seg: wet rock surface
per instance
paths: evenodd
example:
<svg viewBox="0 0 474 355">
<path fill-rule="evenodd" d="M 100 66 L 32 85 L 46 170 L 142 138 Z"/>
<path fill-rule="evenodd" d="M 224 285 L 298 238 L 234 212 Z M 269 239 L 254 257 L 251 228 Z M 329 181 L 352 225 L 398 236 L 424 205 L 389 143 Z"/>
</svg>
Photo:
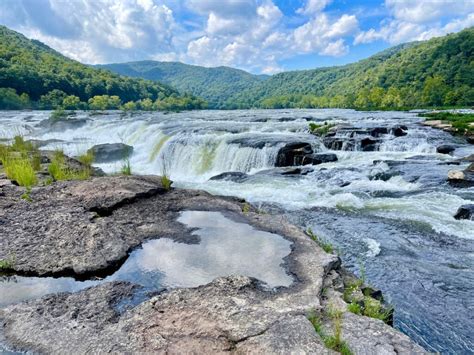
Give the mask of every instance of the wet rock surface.
<svg viewBox="0 0 474 355">
<path fill-rule="evenodd" d="M 122 143 L 107 143 L 105 144 L 95 145 L 91 148 L 88 151 L 93 153 L 94 157 L 94 161 L 98 163 L 106 163 L 121 160 L 130 156 L 133 151 L 133 147 L 129 145 Z"/>
<path fill-rule="evenodd" d="M 474 204 L 466 204 L 468 205 L 463 205 L 459 208 L 454 216 L 455 219 L 463 219 L 474 220 Z"/>
<path fill-rule="evenodd" d="M 131 298 L 139 286 L 123 282 L 106 283 L 75 293 L 62 293 L 10 306 L 0 310 L 1 323 L 6 343 L 17 350 L 50 353 L 69 351 L 74 353 L 103 352 L 129 353 L 133 352 L 206 353 L 223 352 L 286 353 L 291 352 L 314 353 L 330 353 L 306 317 L 309 310 L 324 311 L 328 306 L 322 297 L 326 278 L 331 273 L 332 288 L 343 305 L 336 279 L 342 278 L 339 257 L 325 252 L 305 234 L 279 216 L 260 214 L 254 211 L 242 213 L 243 202 L 233 198 L 216 197 L 201 191 L 176 190 L 166 191 L 161 185 L 159 176 L 134 176 L 130 177 L 100 177 L 85 181 L 69 181 L 33 189 L 30 204 L 19 197 L 23 190 L 2 180 L 0 187 L 2 193 L 1 206 L 2 237 L 0 243 L 1 259 L 15 253 L 14 270 L 20 273 L 44 275 L 69 273 L 78 276 L 92 275 L 111 268 L 125 258 L 130 250 L 150 238 L 167 238 L 186 243 L 198 243 L 199 239 L 176 220 L 177 212 L 185 210 L 202 210 L 219 211 L 238 221 L 247 223 L 258 229 L 279 234 L 293 243 L 290 255 L 284 259 L 286 270 L 295 280 L 290 287 L 271 290 L 259 281 L 243 276 L 219 278 L 204 286 L 166 291 L 133 307 L 122 309 L 119 305 Z M 377 320 L 345 313 L 343 327 L 343 338 L 356 353 L 378 353 L 382 348 L 389 354 L 408 350 L 415 353 L 424 351 L 406 336 Z"/>
</svg>

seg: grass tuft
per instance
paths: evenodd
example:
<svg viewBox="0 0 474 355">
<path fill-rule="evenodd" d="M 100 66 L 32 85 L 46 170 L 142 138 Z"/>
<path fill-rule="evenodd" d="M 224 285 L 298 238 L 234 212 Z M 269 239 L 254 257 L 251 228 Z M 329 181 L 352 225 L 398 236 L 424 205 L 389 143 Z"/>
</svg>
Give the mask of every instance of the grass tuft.
<svg viewBox="0 0 474 355">
<path fill-rule="evenodd" d="M 120 172 L 123 175 L 129 176 L 132 175 L 132 172 L 130 160 L 128 157 L 123 160 L 122 165 Z"/>
<path fill-rule="evenodd" d="M 333 335 L 327 335 L 324 330 L 321 316 L 314 311 L 311 311 L 308 316 L 308 319 L 312 324 L 316 332 L 321 338 L 325 346 L 330 349 L 338 352 L 344 355 L 351 355 L 352 353 L 349 347 L 346 342 L 342 340 L 342 312 L 338 311 L 333 311 L 329 313 L 330 316 L 333 321 Z"/>
<path fill-rule="evenodd" d="M 172 182 L 173 183 L 171 179 L 166 175 L 162 175 L 161 178 L 161 183 L 164 189 L 168 191 L 171 189 Z"/>
<path fill-rule="evenodd" d="M 311 228 L 309 228 L 306 230 L 306 234 L 322 248 L 326 253 L 330 253 L 330 254 L 334 252 L 334 248 L 332 244 L 329 242 L 319 237 L 313 232 Z"/>
<path fill-rule="evenodd" d="M 33 166 L 31 162 L 28 158 L 18 157 L 9 157 L 3 161 L 2 159 L 5 170 L 8 179 L 16 181 L 18 185 L 23 186 L 29 188 L 37 184 L 37 178 Z"/>
<path fill-rule="evenodd" d="M 86 168 L 80 170 L 72 169 L 66 165 L 66 157 L 62 150 L 56 150 L 53 155 L 51 162 L 48 168 L 48 171 L 54 181 L 71 180 L 85 180 L 89 178 L 91 174 L 91 169 L 86 167 Z"/>
</svg>

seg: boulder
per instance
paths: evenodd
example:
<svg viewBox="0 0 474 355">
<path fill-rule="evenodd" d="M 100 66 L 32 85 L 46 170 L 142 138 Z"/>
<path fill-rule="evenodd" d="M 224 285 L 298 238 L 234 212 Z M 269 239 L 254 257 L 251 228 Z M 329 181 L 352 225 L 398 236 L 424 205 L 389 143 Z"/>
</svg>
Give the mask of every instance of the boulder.
<svg viewBox="0 0 474 355">
<path fill-rule="evenodd" d="M 295 142 L 293 143 L 288 143 L 278 151 L 275 166 L 278 167 L 290 166 L 301 165 L 301 161 L 303 156 L 314 153 L 310 143 L 304 142 Z"/>
<path fill-rule="evenodd" d="M 241 182 L 247 179 L 248 177 L 249 176 L 245 173 L 241 172 L 225 172 L 218 175 L 212 177 L 208 180 L 221 180 L 228 181 Z"/>
<path fill-rule="evenodd" d="M 387 134 L 389 133 L 389 131 L 388 127 L 374 127 L 376 128 L 371 128 L 369 132 L 372 137 L 380 137 L 380 135 Z"/>
<path fill-rule="evenodd" d="M 107 163 L 121 160 L 130 156 L 133 151 L 133 147 L 122 143 L 107 143 L 103 144 L 95 145 L 87 151 L 94 153 L 94 161 L 97 163 Z"/>
<path fill-rule="evenodd" d="M 395 126 L 390 129 L 390 133 L 396 137 L 399 137 L 407 135 L 407 133 L 408 127 L 404 125 L 399 125 Z"/>
<path fill-rule="evenodd" d="M 454 218 L 459 220 L 462 219 L 474 220 L 474 204 L 465 204 L 467 205 L 463 205 L 459 208 L 454 216 Z"/>
<path fill-rule="evenodd" d="M 355 146 L 355 140 L 353 139 L 341 138 L 335 137 L 325 136 L 323 140 L 323 143 L 327 149 L 336 150 L 350 151 L 354 150 Z"/>
<path fill-rule="evenodd" d="M 452 186 L 457 187 L 465 188 L 474 186 L 474 163 L 467 168 L 463 171 L 459 170 L 450 170 L 448 173 L 448 181 Z"/>
<path fill-rule="evenodd" d="M 443 145 L 441 145 L 436 148 L 437 152 L 441 154 L 449 154 L 453 152 L 456 148 L 455 146 L 447 144 Z"/>
<path fill-rule="evenodd" d="M 378 149 L 378 145 L 380 141 L 369 137 L 362 139 L 360 142 L 360 147 L 362 151 L 375 151 Z"/>
<path fill-rule="evenodd" d="M 301 165 L 312 164 L 312 165 L 316 165 L 329 162 L 334 162 L 338 160 L 336 154 L 330 153 L 312 153 L 314 154 L 309 154 L 302 157 Z"/>
</svg>

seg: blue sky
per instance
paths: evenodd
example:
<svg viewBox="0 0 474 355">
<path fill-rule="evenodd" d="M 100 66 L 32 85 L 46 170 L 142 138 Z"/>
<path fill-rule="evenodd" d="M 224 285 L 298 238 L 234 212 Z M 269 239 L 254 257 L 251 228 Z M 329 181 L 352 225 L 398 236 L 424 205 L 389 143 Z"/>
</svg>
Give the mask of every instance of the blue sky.
<svg viewBox="0 0 474 355">
<path fill-rule="evenodd" d="M 0 0 L 0 23 L 31 37 L 40 40 L 69 57 L 89 64 L 120 62 L 149 59 L 168 61 L 179 61 L 191 64 L 207 66 L 232 66 L 252 72 L 270 74 L 286 70 L 293 70 L 345 64 L 365 58 L 381 50 L 400 43 L 416 40 L 422 40 L 458 31 L 474 25 L 474 0 L 230 0 Z"/>
</svg>

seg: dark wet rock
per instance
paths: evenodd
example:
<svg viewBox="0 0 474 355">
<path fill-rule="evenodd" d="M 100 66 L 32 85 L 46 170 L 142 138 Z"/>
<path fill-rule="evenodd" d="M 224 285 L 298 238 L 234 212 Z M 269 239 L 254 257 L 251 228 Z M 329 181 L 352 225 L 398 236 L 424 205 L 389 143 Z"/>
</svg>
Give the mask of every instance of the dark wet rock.
<svg viewBox="0 0 474 355">
<path fill-rule="evenodd" d="M 60 120 L 48 119 L 44 120 L 39 123 L 38 126 L 39 127 L 54 131 L 62 131 L 70 129 L 76 129 L 81 127 L 87 124 L 88 120 L 87 118 L 69 118 L 67 119 Z"/>
<path fill-rule="evenodd" d="M 133 151 L 133 147 L 123 143 L 107 143 L 103 144 L 95 145 L 87 151 L 94 153 L 94 161 L 98 163 L 106 163 L 121 160 L 130 156 Z"/>
<path fill-rule="evenodd" d="M 441 154 L 449 154 L 453 152 L 456 148 L 455 146 L 451 145 L 441 145 L 436 148 L 437 152 Z"/>
<path fill-rule="evenodd" d="M 257 135 L 259 136 L 243 137 L 231 139 L 226 143 L 231 144 L 238 144 L 239 146 L 252 148 L 261 149 L 265 147 L 269 147 L 276 146 L 284 142 L 286 137 L 278 135 Z M 290 141 L 286 144 L 296 144 L 302 142 L 294 142 Z M 307 141 L 305 144 L 309 144 Z"/>
<path fill-rule="evenodd" d="M 311 144 L 304 142 L 295 142 L 293 143 L 289 143 L 287 144 L 279 150 L 277 156 L 275 166 L 278 167 L 290 166 L 301 165 L 302 157 L 313 153 L 313 148 L 312 150 Z"/>
<path fill-rule="evenodd" d="M 459 208 L 454 216 L 454 218 L 459 220 L 462 219 L 474 220 L 474 204 L 466 204 L 468 205 L 463 205 Z"/>
<path fill-rule="evenodd" d="M 343 138 L 331 137 L 326 136 L 323 140 L 323 144 L 329 149 L 334 150 L 338 150 L 351 151 L 355 149 L 355 141 L 352 139 Z"/>
<path fill-rule="evenodd" d="M 336 162 L 338 159 L 336 154 L 330 153 L 312 153 L 314 154 L 309 154 L 302 157 L 301 165 L 312 164 L 312 165 L 316 165 L 329 162 Z"/>
<path fill-rule="evenodd" d="M 314 169 L 307 167 L 278 167 L 276 168 L 268 169 L 260 171 L 255 174 L 255 176 L 266 175 L 271 175 L 276 176 L 280 175 L 287 176 L 306 175 L 314 171 Z"/>
<path fill-rule="evenodd" d="M 391 179 L 393 177 L 398 175 L 398 172 L 390 170 L 388 171 L 384 171 L 378 172 L 373 175 L 369 176 L 369 179 L 372 180 L 376 180 L 387 181 Z"/>
<path fill-rule="evenodd" d="M 408 127 L 404 125 L 397 125 L 399 126 L 395 126 L 390 129 L 390 134 L 394 135 L 395 137 L 399 137 L 407 135 L 407 133 Z"/>
<path fill-rule="evenodd" d="M 381 135 L 388 134 L 389 132 L 389 128 L 387 127 L 376 127 L 370 129 L 369 134 L 373 137 L 380 137 Z"/>
<path fill-rule="evenodd" d="M 248 174 L 241 172 L 225 172 L 218 175 L 212 177 L 208 180 L 221 180 L 228 181 L 241 182 L 247 179 L 248 178 Z"/>
<path fill-rule="evenodd" d="M 360 141 L 360 147 L 362 151 L 375 151 L 378 149 L 378 145 L 380 142 L 381 141 L 370 138 L 365 138 Z"/>
</svg>

